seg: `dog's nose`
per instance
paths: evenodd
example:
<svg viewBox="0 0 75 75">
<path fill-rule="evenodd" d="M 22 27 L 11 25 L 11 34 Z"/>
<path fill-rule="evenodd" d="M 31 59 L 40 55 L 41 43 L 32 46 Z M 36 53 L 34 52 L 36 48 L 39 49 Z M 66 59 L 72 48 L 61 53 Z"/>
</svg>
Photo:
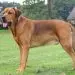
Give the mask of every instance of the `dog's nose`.
<svg viewBox="0 0 75 75">
<path fill-rule="evenodd" d="M 6 22 L 6 20 L 4 16 L 2 16 L 2 21 L 5 22 Z"/>
<path fill-rule="evenodd" d="M 3 17 L 2 15 L 2 19 L 5 19 L 4 15 Z"/>
</svg>

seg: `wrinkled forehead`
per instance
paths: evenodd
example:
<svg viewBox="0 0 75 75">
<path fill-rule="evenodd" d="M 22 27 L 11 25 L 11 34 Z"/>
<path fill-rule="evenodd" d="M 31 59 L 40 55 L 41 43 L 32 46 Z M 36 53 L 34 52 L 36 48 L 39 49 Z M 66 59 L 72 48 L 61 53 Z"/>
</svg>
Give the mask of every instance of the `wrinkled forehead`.
<svg viewBox="0 0 75 75">
<path fill-rule="evenodd" d="M 12 8 L 5 8 L 3 12 L 4 13 L 6 13 L 11 12 L 15 14 L 15 10 Z"/>
</svg>

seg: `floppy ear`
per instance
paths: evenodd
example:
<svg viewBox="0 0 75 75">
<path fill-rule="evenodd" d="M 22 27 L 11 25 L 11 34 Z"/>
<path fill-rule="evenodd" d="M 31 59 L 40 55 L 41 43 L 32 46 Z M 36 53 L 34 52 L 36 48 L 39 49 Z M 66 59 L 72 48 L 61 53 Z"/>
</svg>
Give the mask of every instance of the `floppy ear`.
<svg viewBox="0 0 75 75">
<path fill-rule="evenodd" d="M 16 17 L 19 17 L 21 15 L 21 11 L 19 9 L 15 8 L 12 8 L 16 11 L 15 12 Z"/>
</svg>

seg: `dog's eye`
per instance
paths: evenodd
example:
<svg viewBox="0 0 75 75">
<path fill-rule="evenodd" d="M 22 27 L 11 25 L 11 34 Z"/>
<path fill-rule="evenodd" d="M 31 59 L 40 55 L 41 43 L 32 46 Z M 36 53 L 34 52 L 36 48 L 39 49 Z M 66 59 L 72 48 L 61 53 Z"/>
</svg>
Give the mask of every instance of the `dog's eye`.
<svg viewBox="0 0 75 75">
<path fill-rule="evenodd" d="M 7 13 L 10 14 L 12 14 L 12 12 Z"/>
</svg>

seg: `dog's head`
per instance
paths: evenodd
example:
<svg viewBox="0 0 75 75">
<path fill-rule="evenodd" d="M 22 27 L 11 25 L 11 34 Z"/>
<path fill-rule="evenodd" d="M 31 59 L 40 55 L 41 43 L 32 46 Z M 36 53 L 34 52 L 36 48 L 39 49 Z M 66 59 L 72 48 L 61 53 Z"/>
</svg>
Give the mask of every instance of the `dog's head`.
<svg viewBox="0 0 75 75">
<path fill-rule="evenodd" d="M 15 8 L 5 8 L 3 12 L 2 11 L 3 16 L 2 17 L 4 27 L 5 26 L 11 25 L 13 23 L 17 20 L 21 13 L 19 9 Z"/>
</svg>

